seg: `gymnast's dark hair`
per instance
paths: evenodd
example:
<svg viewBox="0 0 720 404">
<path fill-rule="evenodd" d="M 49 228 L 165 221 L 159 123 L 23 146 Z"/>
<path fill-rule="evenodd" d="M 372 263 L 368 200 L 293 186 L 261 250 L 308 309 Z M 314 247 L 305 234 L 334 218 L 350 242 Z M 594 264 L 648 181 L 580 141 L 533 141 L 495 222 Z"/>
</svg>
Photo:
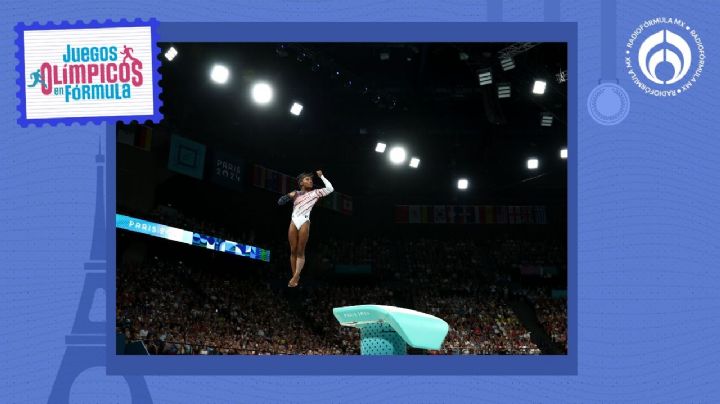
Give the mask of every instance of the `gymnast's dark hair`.
<svg viewBox="0 0 720 404">
<path fill-rule="evenodd" d="M 298 187 L 301 187 L 302 182 L 305 177 L 312 177 L 313 175 L 312 173 L 304 172 L 297 176 L 297 183 Z"/>
</svg>

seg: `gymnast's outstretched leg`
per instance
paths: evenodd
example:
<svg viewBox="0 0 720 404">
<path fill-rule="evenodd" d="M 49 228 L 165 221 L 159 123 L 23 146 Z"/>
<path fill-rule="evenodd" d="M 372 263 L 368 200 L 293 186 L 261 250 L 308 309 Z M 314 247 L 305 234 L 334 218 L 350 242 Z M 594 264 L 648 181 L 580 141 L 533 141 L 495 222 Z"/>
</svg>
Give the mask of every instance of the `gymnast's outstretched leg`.
<svg viewBox="0 0 720 404">
<path fill-rule="evenodd" d="M 297 261 L 293 278 L 290 281 L 289 286 L 294 287 L 298 285 L 301 272 L 304 266 L 305 262 L 305 249 L 309 236 L 310 222 L 306 221 L 301 227 L 299 231 L 297 245 L 296 253 Z"/>
<path fill-rule="evenodd" d="M 290 262 L 292 274 L 293 279 L 294 279 L 296 271 L 297 256 L 298 234 L 299 233 L 293 222 L 291 220 L 290 225 L 288 232 L 288 238 L 290 246 Z M 287 286 L 291 286 L 290 284 Z"/>
</svg>

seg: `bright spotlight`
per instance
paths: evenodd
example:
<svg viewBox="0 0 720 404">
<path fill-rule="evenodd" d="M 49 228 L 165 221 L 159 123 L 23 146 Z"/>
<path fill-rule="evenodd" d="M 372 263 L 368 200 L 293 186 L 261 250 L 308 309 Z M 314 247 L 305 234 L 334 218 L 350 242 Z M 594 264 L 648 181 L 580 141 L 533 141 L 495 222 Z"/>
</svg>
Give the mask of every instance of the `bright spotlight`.
<svg viewBox="0 0 720 404">
<path fill-rule="evenodd" d="M 420 161 L 418 158 L 414 157 L 412 157 L 410 161 L 409 166 L 413 168 L 418 168 Z"/>
<path fill-rule="evenodd" d="M 303 108 L 303 105 L 299 104 L 300 103 L 294 102 L 290 110 L 290 112 L 294 115 L 298 116 L 300 115 Z"/>
<path fill-rule="evenodd" d="M 535 94 L 544 94 L 546 87 L 546 82 L 541 80 L 535 80 L 532 92 Z"/>
<path fill-rule="evenodd" d="M 211 79 L 215 82 L 219 84 L 224 84 L 228 81 L 230 72 L 226 66 L 216 64 L 213 67 L 210 74 Z"/>
<path fill-rule="evenodd" d="M 527 160 L 527 168 L 533 170 L 538 168 L 539 164 L 539 162 L 537 158 L 531 158 Z"/>
<path fill-rule="evenodd" d="M 252 97 L 255 102 L 262 105 L 267 104 L 272 100 L 273 95 L 273 91 L 272 87 L 268 84 L 264 82 L 260 82 L 255 84 L 252 88 Z"/>
<path fill-rule="evenodd" d="M 395 147 L 390 150 L 390 152 L 389 157 L 391 162 L 398 165 L 403 163 L 404 162 L 406 158 L 406 154 L 405 150 L 401 147 Z"/>
<path fill-rule="evenodd" d="M 560 150 L 560 157 L 563 159 L 567 159 L 567 150 L 568 149 L 564 148 Z"/>
<path fill-rule="evenodd" d="M 461 190 L 464 190 L 468 188 L 468 180 L 464 178 L 462 178 L 458 180 L 457 184 L 457 188 Z"/>
<path fill-rule="evenodd" d="M 379 142 L 378 142 L 376 146 L 375 151 L 379 153 L 384 153 L 386 148 L 386 144 Z"/>
<path fill-rule="evenodd" d="M 174 47 L 170 47 L 165 53 L 164 55 L 168 61 L 172 61 L 177 55 L 178 53 L 176 49 Z"/>
</svg>

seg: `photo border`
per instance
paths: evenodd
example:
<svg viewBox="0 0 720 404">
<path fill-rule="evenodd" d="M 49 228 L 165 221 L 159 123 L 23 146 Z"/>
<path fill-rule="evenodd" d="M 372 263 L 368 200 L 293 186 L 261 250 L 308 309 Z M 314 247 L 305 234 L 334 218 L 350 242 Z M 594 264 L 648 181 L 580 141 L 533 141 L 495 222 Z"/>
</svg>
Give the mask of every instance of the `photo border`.
<svg viewBox="0 0 720 404">
<path fill-rule="evenodd" d="M 159 22 L 157 42 L 342 42 L 346 43 L 387 42 L 567 42 L 568 72 L 567 136 L 568 164 L 567 210 L 568 348 L 568 355 L 408 355 L 402 356 L 316 355 L 212 355 L 144 356 L 115 354 L 116 296 L 116 230 L 114 225 L 116 210 L 116 142 L 115 125 L 107 124 L 107 167 L 106 171 L 107 227 L 107 322 L 106 349 L 107 373 L 113 375 L 415 375 L 576 375 L 578 366 L 577 305 L 578 301 L 577 232 L 578 218 L 577 203 L 578 121 L 577 22 L 485 23 L 326 23 L 322 22 L 294 23 L 167 23 Z"/>
</svg>

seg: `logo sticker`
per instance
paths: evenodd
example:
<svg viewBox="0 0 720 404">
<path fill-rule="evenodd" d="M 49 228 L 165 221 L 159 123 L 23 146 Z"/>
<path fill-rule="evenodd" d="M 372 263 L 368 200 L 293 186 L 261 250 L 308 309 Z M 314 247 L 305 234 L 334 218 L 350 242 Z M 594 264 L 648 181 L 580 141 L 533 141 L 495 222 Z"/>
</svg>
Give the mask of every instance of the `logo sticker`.
<svg viewBox="0 0 720 404">
<path fill-rule="evenodd" d="M 702 40 L 697 31 L 682 20 L 674 18 L 659 17 L 651 20 L 646 20 L 635 29 L 626 43 L 625 58 L 625 66 L 634 84 L 645 93 L 660 97 L 675 96 L 687 91 L 697 83 L 705 64 L 705 54 Z"/>
<path fill-rule="evenodd" d="M 116 121 L 157 121 L 161 120 L 159 95 L 158 52 L 154 40 L 156 21 L 145 22 L 138 20 L 134 21 L 76 24 L 18 26 L 18 70 L 22 79 L 18 79 L 21 117 L 18 122 L 22 127 L 29 124 Z"/>
</svg>

